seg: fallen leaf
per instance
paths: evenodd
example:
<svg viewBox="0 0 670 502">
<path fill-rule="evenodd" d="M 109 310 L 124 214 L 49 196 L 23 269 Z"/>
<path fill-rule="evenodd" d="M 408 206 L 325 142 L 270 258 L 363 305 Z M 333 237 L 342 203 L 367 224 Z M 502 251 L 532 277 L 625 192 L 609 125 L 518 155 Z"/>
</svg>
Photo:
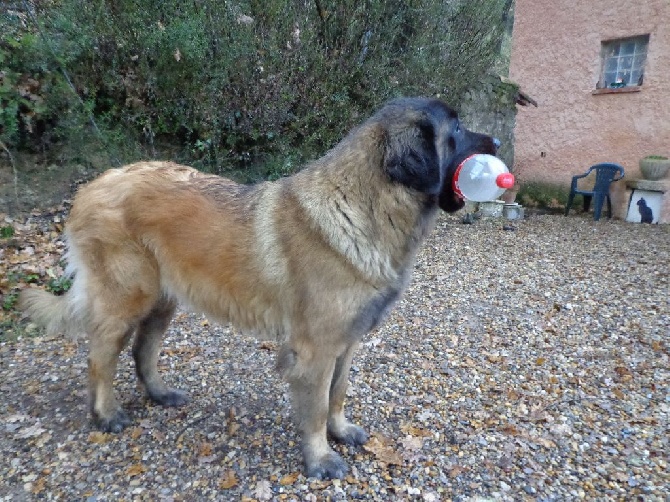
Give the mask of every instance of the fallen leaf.
<svg viewBox="0 0 670 502">
<path fill-rule="evenodd" d="M 93 443 L 98 444 L 103 444 L 109 442 L 111 439 L 111 435 L 109 434 L 98 431 L 94 431 L 89 434 L 88 440 Z"/>
<path fill-rule="evenodd" d="M 238 480 L 237 480 L 235 471 L 231 469 L 227 471 L 219 482 L 219 488 L 224 489 L 228 489 L 232 488 L 238 484 Z"/>
<path fill-rule="evenodd" d="M 423 428 L 414 426 L 410 424 L 406 424 L 401 427 L 401 431 L 406 434 L 413 436 L 422 437 L 432 437 L 433 433 L 430 431 Z"/>
<path fill-rule="evenodd" d="M 297 473 L 292 473 L 285 476 L 280 479 L 279 482 L 280 485 L 285 486 L 293 484 L 298 478 L 300 473 L 296 472 Z"/>
<path fill-rule="evenodd" d="M 614 370 L 621 381 L 625 382 L 631 380 L 633 377 L 631 371 L 626 367 L 622 366 L 618 366 L 614 368 Z"/>
<path fill-rule="evenodd" d="M 46 429 L 42 428 L 39 423 L 30 426 L 22 429 L 18 432 L 17 436 L 24 439 L 29 438 L 37 437 L 41 435 L 46 432 Z"/>
<path fill-rule="evenodd" d="M 17 414 L 13 414 L 15 415 L 10 415 L 5 418 L 5 421 L 9 423 L 22 422 L 30 418 L 29 416 L 25 415 Z"/>
<path fill-rule="evenodd" d="M 525 437 L 531 441 L 537 444 L 546 448 L 555 448 L 556 444 L 551 440 L 542 437 L 529 435 Z"/>
<path fill-rule="evenodd" d="M 199 456 L 204 457 L 211 456 L 213 452 L 213 448 L 211 444 L 206 442 L 199 444 L 199 449 L 198 454 Z"/>
<path fill-rule="evenodd" d="M 422 437 L 418 437 L 409 435 L 400 441 L 406 450 L 415 451 L 420 450 L 423 446 L 425 439 Z"/>
<path fill-rule="evenodd" d="M 126 471 L 129 476 L 136 476 L 141 474 L 147 471 L 147 469 L 143 464 L 139 463 L 130 466 Z"/>
<path fill-rule="evenodd" d="M 614 473 L 611 476 L 612 479 L 620 482 L 624 482 L 628 481 L 629 475 L 623 472 L 618 471 Z"/>
<path fill-rule="evenodd" d="M 398 465 L 402 465 L 403 462 L 401 457 L 394 448 L 394 444 L 392 440 L 378 433 L 373 433 L 369 441 L 363 446 L 364 450 L 374 454 L 377 460 L 385 464 L 389 465 L 393 464 Z"/>
<path fill-rule="evenodd" d="M 31 493 L 35 494 L 39 494 L 44 491 L 44 490 L 46 486 L 46 481 L 45 477 L 40 477 L 33 485 L 32 490 L 31 488 Z"/>
<path fill-rule="evenodd" d="M 464 472 L 467 471 L 467 468 L 459 465 L 455 465 L 450 468 L 448 472 L 449 476 L 453 478 L 458 476 Z"/>
<path fill-rule="evenodd" d="M 260 480 L 256 485 L 254 492 L 255 497 L 259 500 L 269 500 L 273 497 L 273 493 L 271 489 L 271 485 L 270 481 L 266 480 Z"/>
<path fill-rule="evenodd" d="M 501 432 L 502 432 L 509 435 L 515 436 L 519 436 L 522 432 L 513 424 L 506 424 L 500 428 Z"/>
</svg>

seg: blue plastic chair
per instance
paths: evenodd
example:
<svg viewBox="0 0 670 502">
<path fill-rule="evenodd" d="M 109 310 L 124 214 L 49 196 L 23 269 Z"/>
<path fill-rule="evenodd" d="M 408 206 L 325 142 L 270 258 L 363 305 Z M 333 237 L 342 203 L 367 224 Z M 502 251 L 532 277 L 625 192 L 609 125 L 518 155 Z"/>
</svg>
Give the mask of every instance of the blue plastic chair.
<svg viewBox="0 0 670 502">
<path fill-rule="evenodd" d="M 607 202 L 609 218 L 612 218 L 612 211 L 611 200 L 609 192 L 611 183 L 619 180 L 624 177 L 624 168 L 618 164 L 612 163 L 600 163 L 590 167 L 586 173 L 572 177 L 571 187 L 569 196 L 565 211 L 565 216 L 567 216 L 574 199 L 575 195 L 579 194 L 583 196 L 584 202 L 583 201 L 584 212 L 588 212 L 592 199 L 594 199 L 594 220 L 598 221 L 601 215 L 603 202 Z M 580 190 L 577 186 L 578 180 L 587 177 L 592 171 L 596 171 L 596 178 L 594 186 L 592 190 Z"/>
</svg>

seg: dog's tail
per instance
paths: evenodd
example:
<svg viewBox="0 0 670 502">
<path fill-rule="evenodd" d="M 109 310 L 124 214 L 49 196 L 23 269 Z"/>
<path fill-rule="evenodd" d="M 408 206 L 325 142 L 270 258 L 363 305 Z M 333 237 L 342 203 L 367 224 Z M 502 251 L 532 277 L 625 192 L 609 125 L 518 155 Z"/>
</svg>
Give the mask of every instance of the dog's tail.
<svg viewBox="0 0 670 502">
<path fill-rule="evenodd" d="M 81 322 L 74 310 L 69 297 L 69 292 L 61 296 L 54 295 L 44 290 L 35 288 L 28 288 L 19 293 L 18 308 L 35 323 L 45 328 L 48 335 L 65 334 L 73 337 L 82 333 Z"/>
</svg>

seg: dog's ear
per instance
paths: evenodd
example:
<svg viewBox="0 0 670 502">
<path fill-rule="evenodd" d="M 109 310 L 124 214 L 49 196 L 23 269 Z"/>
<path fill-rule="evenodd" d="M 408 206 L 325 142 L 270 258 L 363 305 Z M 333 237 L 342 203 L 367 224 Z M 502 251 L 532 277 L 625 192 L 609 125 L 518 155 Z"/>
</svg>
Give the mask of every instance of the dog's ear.
<svg viewBox="0 0 670 502">
<path fill-rule="evenodd" d="M 427 194 L 435 195 L 440 192 L 442 182 L 438 155 L 435 144 L 435 132 L 433 124 L 427 120 L 421 120 L 408 136 L 407 132 L 396 135 L 390 134 L 388 140 L 385 159 L 385 169 L 391 179 L 408 187 Z"/>
</svg>

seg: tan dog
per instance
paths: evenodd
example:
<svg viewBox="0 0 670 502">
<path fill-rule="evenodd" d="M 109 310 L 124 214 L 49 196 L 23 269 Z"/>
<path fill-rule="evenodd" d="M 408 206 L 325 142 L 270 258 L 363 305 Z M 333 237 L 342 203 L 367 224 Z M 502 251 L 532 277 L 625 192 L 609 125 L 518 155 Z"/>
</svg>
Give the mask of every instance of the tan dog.
<svg viewBox="0 0 670 502">
<path fill-rule="evenodd" d="M 178 302 L 281 344 L 277 367 L 289 383 L 302 440 L 307 475 L 324 478 L 345 476 L 347 465 L 328 445 L 327 433 L 340 442 L 359 445 L 368 441 L 365 431 L 345 418 L 343 407 L 352 358 L 361 338 L 377 325 L 407 285 L 418 246 L 429 231 L 439 208 L 455 212 L 463 203 L 452 191 L 452 176 L 457 164 L 472 153 L 495 153 L 498 141 L 461 128 L 456 113 L 438 100 L 411 98 L 390 102 L 323 157 L 290 177 L 249 187 L 167 162 L 142 162 L 109 171 L 81 189 L 75 199 L 66 229 L 69 270 L 75 277 L 71 290 L 62 298 L 34 288 L 22 291 L 20 302 L 26 312 L 52 332 L 85 332 L 90 338 L 89 372 L 91 413 L 101 430 L 119 432 L 131 421 L 115 398 L 113 384 L 119 353 L 134 335 L 133 353 L 138 377 L 150 399 L 169 407 L 186 403 L 185 394 L 165 386 L 156 369 L 162 339 Z"/>
</svg>

